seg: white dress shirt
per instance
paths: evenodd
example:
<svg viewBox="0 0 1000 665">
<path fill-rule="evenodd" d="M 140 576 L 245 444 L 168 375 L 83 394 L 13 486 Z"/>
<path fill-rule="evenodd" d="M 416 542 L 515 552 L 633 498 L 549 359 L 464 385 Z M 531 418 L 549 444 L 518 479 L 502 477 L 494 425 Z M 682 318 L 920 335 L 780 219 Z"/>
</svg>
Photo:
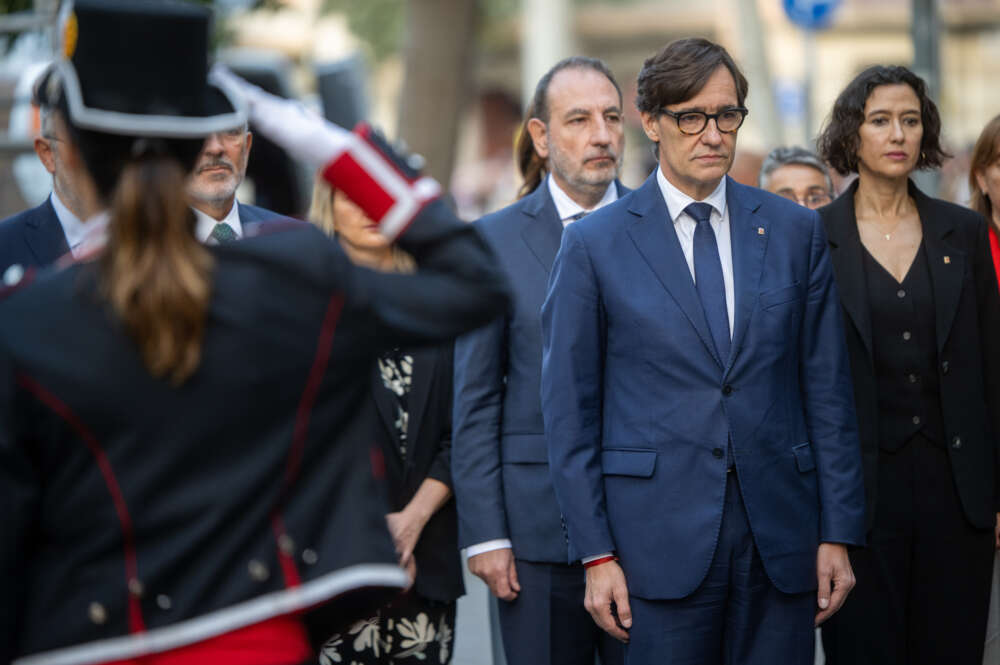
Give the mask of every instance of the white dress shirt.
<svg viewBox="0 0 1000 665">
<path fill-rule="evenodd" d="M 732 339 L 734 320 L 734 281 L 730 226 L 726 195 L 726 178 L 723 177 L 713 192 L 702 201 L 712 207 L 710 224 L 715 234 L 720 257 L 724 281 L 730 335 Z M 683 193 L 668 181 L 661 169 L 657 167 L 657 181 L 672 219 L 673 225 L 690 271 L 693 280 L 695 280 L 693 249 L 693 236 L 698 222 L 684 211 L 689 204 L 697 201 Z"/>
<path fill-rule="evenodd" d="M 603 197 L 594 208 L 588 209 L 581 206 L 560 188 L 550 173 L 547 177 L 547 184 L 549 192 L 564 227 L 573 221 L 576 221 L 572 218 L 580 213 L 589 213 L 617 200 L 617 187 L 614 181 L 610 183 Z"/>
<path fill-rule="evenodd" d="M 224 223 L 231 227 L 238 237 L 243 237 L 243 233 L 236 200 L 234 200 L 232 207 L 228 214 L 221 220 L 217 220 L 209 215 L 195 208 L 191 207 L 196 216 L 197 223 L 196 228 L 196 236 L 202 243 L 216 244 L 216 241 L 210 237 L 213 230 L 218 223 Z"/>
<path fill-rule="evenodd" d="M 573 222 L 576 215 L 582 212 L 587 213 L 594 211 L 617 200 L 618 196 L 616 183 L 614 181 L 610 183 L 604 195 L 595 207 L 589 210 L 581 206 L 560 188 L 550 173 L 547 177 L 547 186 L 551 197 L 555 205 L 557 213 L 564 227 Z M 506 538 L 501 538 L 472 545 L 466 548 L 465 552 L 468 557 L 499 549 L 512 549 L 512 542 Z"/>
<path fill-rule="evenodd" d="M 87 223 L 81 220 L 65 206 L 53 189 L 50 200 L 67 241 L 67 244 L 74 257 L 78 256 L 82 244 L 88 233 L 88 227 Z"/>
</svg>

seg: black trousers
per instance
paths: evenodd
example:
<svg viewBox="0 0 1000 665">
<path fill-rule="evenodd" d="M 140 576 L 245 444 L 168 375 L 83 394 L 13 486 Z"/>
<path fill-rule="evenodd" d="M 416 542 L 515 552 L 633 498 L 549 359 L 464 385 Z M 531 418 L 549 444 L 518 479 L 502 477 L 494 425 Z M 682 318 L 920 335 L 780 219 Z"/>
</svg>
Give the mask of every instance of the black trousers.
<svg viewBox="0 0 1000 665">
<path fill-rule="evenodd" d="M 988 613 L 994 551 L 992 530 L 977 530 L 967 523 L 956 490 L 947 452 L 918 433 L 896 453 L 880 452 L 875 519 L 866 549 L 851 552 L 851 561 L 857 583 L 841 610 L 824 625 L 822 635 L 828 665 L 981 665 Z"/>
<path fill-rule="evenodd" d="M 514 601 L 498 601 L 498 614 L 507 665 L 594 665 L 595 654 L 599 654 L 602 665 L 622 665 L 624 658 L 624 645 L 610 636 L 598 627 L 584 607 L 585 579 L 584 569 L 581 564 L 571 565 L 529 562 L 517 558 L 515 563 L 521 591 Z"/>
</svg>

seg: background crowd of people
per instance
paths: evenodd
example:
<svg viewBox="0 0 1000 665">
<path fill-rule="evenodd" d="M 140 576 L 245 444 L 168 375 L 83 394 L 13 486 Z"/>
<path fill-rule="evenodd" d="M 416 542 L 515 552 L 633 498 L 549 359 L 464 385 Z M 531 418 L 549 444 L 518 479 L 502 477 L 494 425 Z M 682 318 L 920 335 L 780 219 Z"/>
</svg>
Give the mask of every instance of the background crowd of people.
<svg viewBox="0 0 1000 665">
<path fill-rule="evenodd" d="M 518 200 L 469 224 L 458 219 L 414 158 L 366 126 L 351 133 L 218 67 L 209 77 L 209 12 L 185 3 L 76 0 L 58 60 L 39 76 L 33 97 L 42 121 L 33 148 L 53 181 L 45 203 L 0 222 L 0 490 L 11 525 L 0 549 L 0 660 L 21 663 L 449 663 L 454 659 L 463 562 L 495 595 L 504 651 L 510 664 L 812 663 L 818 626 L 828 664 L 982 664 L 1000 530 L 1000 195 L 1000 115 L 985 125 L 972 153 L 969 208 L 925 195 L 912 176 L 945 164 L 940 115 L 923 79 L 901 65 L 874 65 L 859 73 L 838 95 L 813 149 L 779 145 L 765 157 L 754 188 L 729 177 L 748 106 L 748 76 L 724 47 L 700 37 L 672 41 L 642 63 L 634 101 L 657 164 L 635 190 L 622 183 L 626 118 L 634 104 L 604 61 L 581 55 L 556 62 L 538 81 L 516 140 Z M 259 133 L 317 172 L 307 220 L 294 220 L 236 199 Z M 187 66 L 164 65 L 163 53 L 176 54 Z"/>
</svg>

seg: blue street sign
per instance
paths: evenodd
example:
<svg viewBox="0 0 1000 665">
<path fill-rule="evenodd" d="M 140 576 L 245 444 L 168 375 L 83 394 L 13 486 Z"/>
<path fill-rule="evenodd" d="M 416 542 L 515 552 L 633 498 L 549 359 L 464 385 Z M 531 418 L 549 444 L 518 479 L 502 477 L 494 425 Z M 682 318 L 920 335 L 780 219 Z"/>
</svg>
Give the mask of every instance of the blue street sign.
<svg viewBox="0 0 1000 665">
<path fill-rule="evenodd" d="M 841 0 L 782 0 L 783 7 L 788 18 L 797 25 L 803 28 L 813 30 L 820 29 L 828 26 L 837 7 L 841 4 Z"/>
</svg>

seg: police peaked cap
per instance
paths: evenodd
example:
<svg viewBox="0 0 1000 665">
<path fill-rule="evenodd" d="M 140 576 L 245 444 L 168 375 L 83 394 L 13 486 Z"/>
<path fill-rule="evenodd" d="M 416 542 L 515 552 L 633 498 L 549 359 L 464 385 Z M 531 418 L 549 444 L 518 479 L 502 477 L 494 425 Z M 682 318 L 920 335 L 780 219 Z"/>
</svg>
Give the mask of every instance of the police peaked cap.
<svg viewBox="0 0 1000 665">
<path fill-rule="evenodd" d="M 80 128 L 121 135 L 171 138 L 196 138 L 241 126 L 247 120 L 236 94 L 208 83 L 208 61 L 212 13 L 207 8 L 175 0 L 76 0 L 66 2 L 60 14 L 61 57 L 55 65 L 60 85 L 46 87 L 64 95 L 70 122 Z M 43 92 L 41 101 L 52 104 L 54 100 L 46 98 Z"/>
</svg>

